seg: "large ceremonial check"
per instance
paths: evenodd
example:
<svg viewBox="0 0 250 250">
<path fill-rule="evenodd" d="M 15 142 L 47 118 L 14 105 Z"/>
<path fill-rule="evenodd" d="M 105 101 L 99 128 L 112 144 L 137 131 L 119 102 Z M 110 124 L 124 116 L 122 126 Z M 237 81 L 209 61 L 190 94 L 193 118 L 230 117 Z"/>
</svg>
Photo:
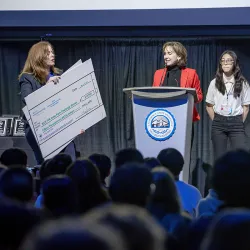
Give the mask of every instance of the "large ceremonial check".
<svg viewBox="0 0 250 250">
<path fill-rule="evenodd" d="M 47 159 L 52 157 L 79 134 L 81 130 L 85 130 L 92 126 L 106 117 L 106 114 L 100 94 L 95 75 L 92 60 L 90 59 L 85 62 L 69 70 L 67 74 L 63 74 L 58 84 L 57 85 L 51 84 L 46 85 L 38 90 L 27 96 L 25 99 L 27 106 L 27 111 L 30 119 L 29 122 L 33 128 L 33 132 L 35 136 L 44 158 Z"/>
</svg>

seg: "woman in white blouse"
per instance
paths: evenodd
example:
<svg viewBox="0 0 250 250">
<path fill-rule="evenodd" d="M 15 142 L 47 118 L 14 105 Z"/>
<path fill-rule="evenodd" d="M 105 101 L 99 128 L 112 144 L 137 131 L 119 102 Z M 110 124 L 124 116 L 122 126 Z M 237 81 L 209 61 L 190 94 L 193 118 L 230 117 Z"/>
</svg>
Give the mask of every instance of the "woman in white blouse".
<svg viewBox="0 0 250 250">
<path fill-rule="evenodd" d="M 250 101 L 250 88 L 249 84 L 242 74 L 241 71 L 236 53 L 232 51 L 225 51 L 221 55 L 215 78 L 211 82 L 209 86 L 206 98 L 206 109 L 212 121 L 212 140 L 215 160 L 227 151 L 227 142 L 230 140 L 231 149 L 245 148 L 245 135 L 244 122 L 248 114 Z"/>
</svg>

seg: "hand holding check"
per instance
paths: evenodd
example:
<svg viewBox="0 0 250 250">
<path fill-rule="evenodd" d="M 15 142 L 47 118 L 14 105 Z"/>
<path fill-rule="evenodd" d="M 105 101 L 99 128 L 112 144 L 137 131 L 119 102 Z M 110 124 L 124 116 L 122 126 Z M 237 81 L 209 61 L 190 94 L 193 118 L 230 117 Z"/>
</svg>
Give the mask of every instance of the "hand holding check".
<svg viewBox="0 0 250 250">
<path fill-rule="evenodd" d="M 52 76 L 54 77 L 50 77 L 46 84 L 50 84 L 51 83 L 55 84 L 59 83 L 59 81 L 61 77 L 59 76 Z"/>
</svg>

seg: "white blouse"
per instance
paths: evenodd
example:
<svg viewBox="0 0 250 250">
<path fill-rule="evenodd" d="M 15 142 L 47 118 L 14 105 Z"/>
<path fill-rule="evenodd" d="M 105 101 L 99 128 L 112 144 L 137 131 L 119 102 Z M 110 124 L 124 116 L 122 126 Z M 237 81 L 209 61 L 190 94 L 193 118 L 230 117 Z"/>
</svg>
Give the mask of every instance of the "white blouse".
<svg viewBox="0 0 250 250">
<path fill-rule="evenodd" d="M 242 93 L 241 91 L 240 97 L 234 98 L 233 94 L 234 92 L 234 88 L 235 80 L 233 75 L 230 80 L 223 75 L 223 79 L 225 84 L 226 89 L 226 93 L 224 95 L 219 92 L 215 85 L 216 80 L 214 79 L 211 81 L 208 90 L 206 97 L 206 102 L 210 104 L 214 105 L 213 108 L 215 113 L 225 116 L 234 116 L 241 115 L 243 112 L 243 105 L 249 105 L 250 103 L 250 87 L 248 83 L 244 83 L 243 86 Z"/>
</svg>

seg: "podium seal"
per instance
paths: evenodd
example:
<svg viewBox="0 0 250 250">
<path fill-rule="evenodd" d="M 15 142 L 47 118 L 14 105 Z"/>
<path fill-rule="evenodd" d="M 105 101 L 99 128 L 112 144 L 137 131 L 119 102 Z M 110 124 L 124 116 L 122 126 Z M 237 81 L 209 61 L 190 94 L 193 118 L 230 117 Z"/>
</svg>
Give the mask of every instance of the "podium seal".
<svg viewBox="0 0 250 250">
<path fill-rule="evenodd" d="M 172 137 L 175 132 L 176 128 L 176 121 L 173 114 L 167 110 L 163 109 L 156 109 L 149 113 L 150 114 L 146 117 L 145 124 L 145 129 L 148 135 L 153 139 L 159 141 L 164 141 Z"/>
</svg>

